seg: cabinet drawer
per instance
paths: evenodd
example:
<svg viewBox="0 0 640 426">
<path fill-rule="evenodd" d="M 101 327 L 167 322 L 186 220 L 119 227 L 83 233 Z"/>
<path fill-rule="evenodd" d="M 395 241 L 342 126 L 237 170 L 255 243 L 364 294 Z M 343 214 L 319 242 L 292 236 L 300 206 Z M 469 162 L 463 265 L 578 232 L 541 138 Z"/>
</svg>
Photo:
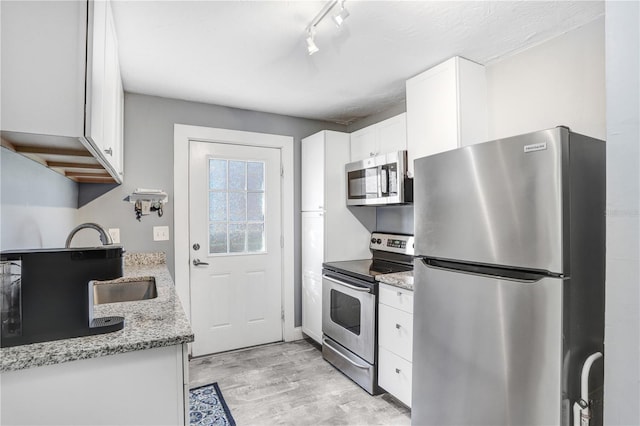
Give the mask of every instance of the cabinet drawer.
<svg viewBox="0 0 640 426">
<path fill-rule="evenodd" d="M 399 309 L 408 313 L 413 313 L 413 291 L 407 290 L 381 283 L 379 284 L 379 302 L 386 305 Z"/>
<path fill-rule="evenodd" d="M 412 364 L 404 359 L 389 351 L 379 346 L 379 355 L 378 378 L 379 385 L 403 403 L 409 407 L 411 406 L 412 370 Z"/>
<path fill-rule="evenodd" d="M 379 345 L 412 362 L 413 320 L 413 315 L 388 306 L 380 303 L 379 308 L 378 333 Z"/>
</svg>

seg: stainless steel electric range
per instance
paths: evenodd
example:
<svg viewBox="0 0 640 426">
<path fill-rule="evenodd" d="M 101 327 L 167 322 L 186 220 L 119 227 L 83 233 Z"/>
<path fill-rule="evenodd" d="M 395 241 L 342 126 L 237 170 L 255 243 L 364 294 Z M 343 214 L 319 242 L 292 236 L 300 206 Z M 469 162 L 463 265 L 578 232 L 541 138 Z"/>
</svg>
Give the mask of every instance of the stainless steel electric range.
<svg viewBox="0 0 640 426">
<path fill-rule="evenodd" d="M 371 394 L 379 394 L 380 390 L 377 384 L 377 327 L 378 285 L 376 275 L 413 270 L 414 236 L 394 234 L 372 233 L 370 241 L 371 259 L 329 262 L 323 264 L 322 315 L 323 345 L 322 350 L 324 358 Z"/>
</svg>

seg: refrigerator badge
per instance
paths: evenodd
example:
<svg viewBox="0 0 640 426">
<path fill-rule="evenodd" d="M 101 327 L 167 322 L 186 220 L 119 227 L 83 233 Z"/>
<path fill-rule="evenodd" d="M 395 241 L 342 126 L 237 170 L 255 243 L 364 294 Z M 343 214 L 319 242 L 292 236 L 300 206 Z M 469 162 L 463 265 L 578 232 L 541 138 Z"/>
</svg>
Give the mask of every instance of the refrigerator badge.
<svg viewBox="0 0 640 426">
<path fill-rule="evenodd" d="M 545 142 L 543 143 L 539 143 L 527 145 L 524 146 L 524 152 L 526 153 L 544 150 L 548 149 L 547 148 L 547 143 Z"/>
</svg>

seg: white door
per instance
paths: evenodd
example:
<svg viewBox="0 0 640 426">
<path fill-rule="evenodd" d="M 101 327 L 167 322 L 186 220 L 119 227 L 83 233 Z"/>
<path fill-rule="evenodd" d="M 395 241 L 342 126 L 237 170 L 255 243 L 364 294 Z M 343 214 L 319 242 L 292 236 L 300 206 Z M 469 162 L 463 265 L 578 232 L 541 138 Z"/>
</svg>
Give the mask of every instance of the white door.
<svg viewBox="0 0 640 426">
<path fill-rule="evenodd" d="M 191 320 L 195 338 L 192 348 L 192 355 L 197 356 L 282 340 L 282 313 L 281 182 L 281 161 L 279 149 L 220 143 L 190 141 L 189 211 L 190 221 L 190 282 Z"/>
</svg>

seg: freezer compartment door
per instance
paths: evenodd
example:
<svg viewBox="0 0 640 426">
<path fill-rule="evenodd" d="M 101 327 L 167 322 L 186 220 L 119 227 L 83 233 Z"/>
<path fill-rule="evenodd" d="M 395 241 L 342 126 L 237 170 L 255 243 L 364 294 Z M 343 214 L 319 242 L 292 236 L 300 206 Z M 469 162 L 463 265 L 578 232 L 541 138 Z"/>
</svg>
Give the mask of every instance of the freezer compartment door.
<svg viewBox="0 0 640 426">
<path fill-rule="evenodd" d="M 456 272 L 426 266 L 423 261 L 415 261 L 412 424 L 424 426 L 471 425 L 560 425 L 562 417 L 562 308 L 563 280 L 554 278 L 544 278 L 535 282 L 521 282 L 495 277 Z"/>
<path fill-rule="evenodd" d="M 494 265 L 508 265 L 513 267 L 563 273 L 565 269 L 566 254 L 563 250 L 563 241 L 567 241 L 568 229 L 565 213 L 567 192 L 563 184 L 566 180 L 568 156 L 568 130 L 562 127 L 465 147 L 415 160 L 414 197 L 415 217 L 416 255 Z"/>
</svg>

